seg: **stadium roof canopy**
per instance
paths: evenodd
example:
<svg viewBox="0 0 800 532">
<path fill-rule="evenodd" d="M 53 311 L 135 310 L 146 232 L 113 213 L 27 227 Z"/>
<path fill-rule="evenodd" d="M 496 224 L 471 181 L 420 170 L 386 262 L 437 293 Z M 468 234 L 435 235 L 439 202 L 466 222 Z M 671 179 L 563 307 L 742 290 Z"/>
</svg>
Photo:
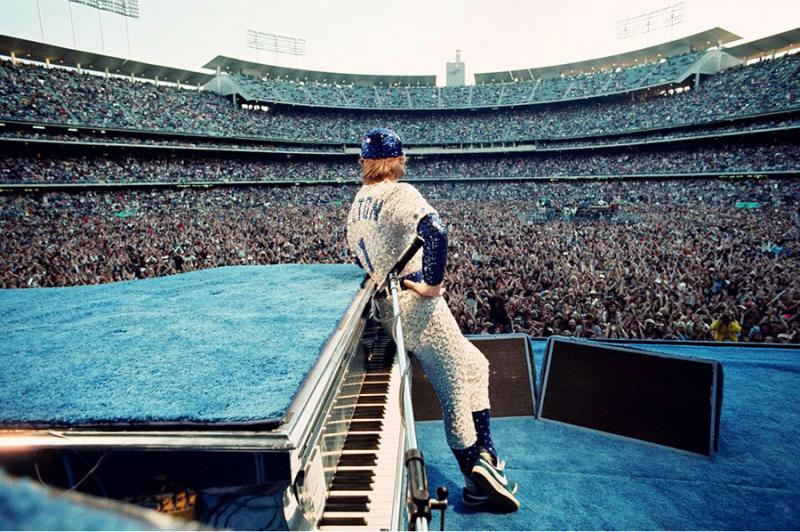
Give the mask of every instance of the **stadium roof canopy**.
<svg viewBox="0 0 800 532">
<path fill-rule="evenodd" d="M 508 82 L 552 78 L 567 75 L 606 70 L 612 68 L 628 66 L 650 62 L 662 58 L 700 50 L 741 39 L 739 36 L 719 27 L 715 27 L 706 31 L 657 45 L 629 52 L 588 60 L 546 67 L 501 71 L 475 74 L 475 82 L 479 84 L 497 82 Z"/>
<path fill-rule="evenodd" d="M 252 76 L 297 81 L 312 81 L 330 83 L 352 84 L 368 86 L 379 85 L 436 86 L 436 75 L 377 75 L 327 72 L 290 68 L 275 66 L 219 55 L 203 66 L 209 69 L 218 69 L 222 72 L 239 73 Z"/>
<path fill-rule="evenodd" d="M 740 59 L 747 59 L 753 57 L 779 52 L 800 47 L 800 28 L 796 28 L 784 32 L 745 43 L 740 44 L 724 49 L 725 52 L 734 56 Z"/>
<path fill-rule="evenodd" d="M 193 85 L 201 85 L 213 78 L 211 74 L 180 69 L 147 63 L 101 54 L 42 43 L 5 35 L 0 35 L 0 54 L 14 56 L 19 59 L 40 62 L 48 61 L 52 64 L 74 67 L 78 65 L 83 69 L 114 74 L 132 76 L 140 78 Z"/>
</svg>

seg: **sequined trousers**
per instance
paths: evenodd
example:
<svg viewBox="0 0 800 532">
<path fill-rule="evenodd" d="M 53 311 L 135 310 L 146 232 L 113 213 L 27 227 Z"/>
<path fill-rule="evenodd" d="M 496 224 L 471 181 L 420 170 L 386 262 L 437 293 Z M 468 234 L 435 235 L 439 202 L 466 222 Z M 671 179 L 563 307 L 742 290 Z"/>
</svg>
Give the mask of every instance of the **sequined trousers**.
<svg viewBox="0 0 800 532">
<path fill-rule="evenodd" d="M 404 290 L 399 293 L 399 299 L 404 342 L 407 350 L 415 356 L 432 385 L 442 409 L 448 445 L 454 449 L 462 449 L 473 445 L 477 438 L 472 413 L 490 408 L 489 397 L 489 362 L 481 352 L 464 337 L 446 302 L 442 297 L 430 298 L 424 297 L 411 290 Z M 392 316 L 390 299 L 377 300 L 381 317 L 385 319 Z M 388 329 L 391 320 L 383 323 Z"/>
</svg>

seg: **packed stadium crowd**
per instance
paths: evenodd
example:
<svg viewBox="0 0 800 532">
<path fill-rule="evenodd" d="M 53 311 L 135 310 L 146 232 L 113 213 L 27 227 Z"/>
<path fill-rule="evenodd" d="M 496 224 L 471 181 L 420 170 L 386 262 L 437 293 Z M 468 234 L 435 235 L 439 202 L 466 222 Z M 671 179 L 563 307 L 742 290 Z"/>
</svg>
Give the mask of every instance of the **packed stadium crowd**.
<svg viewBox="0 0 800 532">
<path fill-rule="evenodd" d="M 795 171 L 800 169 L 800 147 L 792 142 L 762 144 L 731 144 L 688 146 L 683 148 L 661 149 L 646 147 L 634 150 L 542 151 L 535 153 L 476 155 L 420 155 L 412 157 L 406 175 L 410 179 L 449 178 L 596 176 L 686 174 L 732 172 Z M 38 154 L 34 156 L 8 156 L 0 159 L 0 183 L 93 183 L 286 181 L 290 182 L 327 180 L 354 181 L 359 180 L 359 169 L 355 163 L 356 155 L 335 158 L 295 157 L 270 160 L 262 158 L 240 158 L 178 154 L 166 156 L 89 155 L 73 157 L 58 157 L 51 154 Z"/>
<path fill-rule="evenodd" d="M 794 129 L 800 127 L 800 116 L 792 116 L 777 120 L 764 119 L 745 122 L 739 121 L 732 123 L 720 123 L 712 125 L 688 127 L 671 127 L 624 134 L 565 138 L 556 138 L 545 140 L 537 140 L 537 145 L 541 147 L 566 148 L 571 147 L 599 147 L 625 144 L 648 143 L 663 141 L 672 141 L 690 138 L 728 135 L 733 136 L 744 135 L 774 129 Z"/>
<path fill-rule="evenodd" d="M 0 130 L 0 139 L 12 139 L 29 142 L 42 141 L 50 143 L 55 142 L 61 144 L 83 144 L 95 146 L 120 145 L 142 145 L 160 147 L 168 147 L 214 149 L 245 151 L 288 152 L 305 152 L 344 153 L 345 145 L 324 143 L 309 144 L 305 143 L 278 143 L 261 140 L 248 141 L 243 139 L 215 137 L 173 136 L 163 134 L 143 135 L 116 134 L 112 132 L 101 134 L 91 132 L 43 133 L 26 129 L 16 129 L 6 128 Z M 793 125 L 793 121 L 787 120 L 785 125 Z M 774 127 L 764 124 L 760 129 Z M 800 126 L 800 117 L 796 122 Z"/>
<path fill-rule="evenodd" d="M 407 144 L 507 141 L 609 135 L 682 125 L 712 123 L 735 117 L 756 115 L 800 108 L 797 96 L 800 91 L 800 53 L 745 66 L 730 68 L 705 80 L 697 90 L 687 90 L 678 94 L 640 93 L 618 98 L 591 99 L 541 106 L 479 110 L 414 112 L 385 110 L 363 111 L 275 105 L 266 110 L 249 110 L 235 107 L 231 100 L 206 91 L 189 90 L 115 77 L 107 78 L 60 68 L 45 69 L 34 65 L 0 62 L 0 118 L 120 128 L 305 141 L 352 142 L 367 130 L 378 125 L 389 127 L 400 133 Z"/>
<path fill-rule="evenodd" d="M 497 154 L 416 154 L 411 157 L 406 178 L 452 181 L 419 186 L 449 225 L 451 246 L 446 298 L 465 333 L 520 331 L 537 336 L 564 335 L 622 338 L 714 339 L 800 342 L 800 258 L 800 182 L 797 178 L 748 180 L 601 181 L 469 184 L 455 178 L 662 175 L 734 172 L 798 171 L 800 148 L 790 135 L 758 134 L 748 138 L 605 149 L 553 150 L 541 149 L 614 144 L 799 125 L 800 53 L 729 69 L 704 79 L 698 88 L 686 81 L 683 91 L 651 90 L 621 96 L 565 101 L 665 83 L 697 55 L 651 65 L 547 82 L 495 84 L 439 89 L 352 87 L 279 83 L 258 86 L 267 105 L 242 107 L 213 93 L 0 60 L 0 119 L 192 134 L 195 140 L 129 133 L 25 134 L 28 138 L 96 143 L 114 142 L 263 151 L 307 149 L 313 141 L 334 143 L 319 150 L 341 151 L 374 125 L 393 127 L 409 145 L 536 141 L 538 151 Z M 69 193 L 11 193 L 0 196 L 0 281 L 5 288 L 92 284 L 159 276 L 224 265 L 349 262 L 342 224 L 360 176 L 354 156 L 169 153 L 104 147 L 83 152 L 29 147 L 0 156 L 0 183 L 111 183 L 275 181 L 289 183 L 326 180 L 352 182 L 344 185 L 156 189 Z M 375 111 L 274 105 L 270 102 L 359 107 L 362 96 Z M 561 103 L 512 108 L 501 105 L 562 99 Z M 580 215 L 595 205 L 602 214 L 590 220 Z M 758 115 L 763 118 L 732 123 L 724 120 Z M 298 142 L 295 146 L 268 144 L 269 140 Z M 8 127 L 0 136 L 20 135 Z M 403 108 L 441 108 L 418 112 Z M 499 109 L 469 109 L 496 104 Z M 239 80 L 254 86 L 261 80 Z"/>
<path fill-rule="evenodd" d="M 700 56 L 700 52 L 690 52 L 626 68 L 612 68 L 575 75 L 509 83 L 484 83 L 468 87 L 458 86 L 443 87 L 402 85 L 368 87 L 345 83 L 284 80 L 235 74 L 231 77 L 251 99 L 295 104 L 318 105 L 345 108 L 397 108 L 401 109 L 476 108 L 558 101 L 641 89 L 673 82 L 687 70 Z"/>
<path fill-rule="evenodd" d="M 69 132 L 44 132 L 26 127 L 0 127 L 0 139 L 7 138 L 29 141 L 46 141 L 50 142 L 100 145 L 119 144 L 198 148 L 220 148 L 228 150 L 282 152 L 304 151 L 309 152 L 343 153 L 348 145 L 358 146 L 360 138 L 356 137 L 341 143 L 297 141 L 278 143 L 262 139 L 227 137 L 219 137 L 158 133 L 134 135 L 109 131 L 101 133 L 91 130 L 80 130 Z M 542 148 L 593 147 L 680 140 L 701 137 L 762 133 L 771 130 L 800 128 L 800 116 L 792 115 L 779 119 L 762 119 L 688 127 L 674 127 L 615 135 L 560 138 L 546 140 L 536 139 L 536 144 Z M 463 142 L 446 142 L 436 147 L 441 150 L 465 149 L 488 146 L 486 142 L 467 143 Z M 507 142 L 499 140 L 497 146 L 518 146 L 521 141 Z M 411 152 L 417 149 L 412 145 Z"/>
<path fill-rule="evenodd" d="M 741 341 L 800 342 L 800 256 L 800 183 L 797 179 L 725 180 L 688 180 L 644 181 L 513 183 L 486 185 L 462 183 L 420 184 L 420 189 L 441 214 L 449 229 L 450 251 L 446 284 L 448 301 L 463 330 L 468 333 L 519 331 L 538 336 L 561 335 L 622 338 L 712 339 L 726 318 L 738 328 L 731 336 Z M 165 275 L 226 265 L 286 263 L 337 263 L 351 261 L 344 239 L 344 219 L 357 186 L 303 186 L 64 193 L 25 193 L 0 195 L 0 281 L 3 287 L 61 286 L 102 283 Z M 575 214 L 585 205 L 614 206 L 618 214 L 585 221 Z"/>
</svg>

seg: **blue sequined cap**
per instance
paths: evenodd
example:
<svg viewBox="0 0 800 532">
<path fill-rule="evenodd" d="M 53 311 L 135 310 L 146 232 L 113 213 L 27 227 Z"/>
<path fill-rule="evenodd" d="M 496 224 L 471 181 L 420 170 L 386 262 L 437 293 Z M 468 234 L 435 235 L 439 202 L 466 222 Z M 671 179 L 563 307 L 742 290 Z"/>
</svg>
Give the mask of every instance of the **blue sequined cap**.
<svg viewBox="0 0 800 532">
<path fill-rule="evenodd" d="M 404 154 L 401 138 L 393 131 L 385 128 L 375 128 L 366 133 L 362 140 L 361 158 L 366 159 L 378 159 L 399 157 Z"/>
</svg>

